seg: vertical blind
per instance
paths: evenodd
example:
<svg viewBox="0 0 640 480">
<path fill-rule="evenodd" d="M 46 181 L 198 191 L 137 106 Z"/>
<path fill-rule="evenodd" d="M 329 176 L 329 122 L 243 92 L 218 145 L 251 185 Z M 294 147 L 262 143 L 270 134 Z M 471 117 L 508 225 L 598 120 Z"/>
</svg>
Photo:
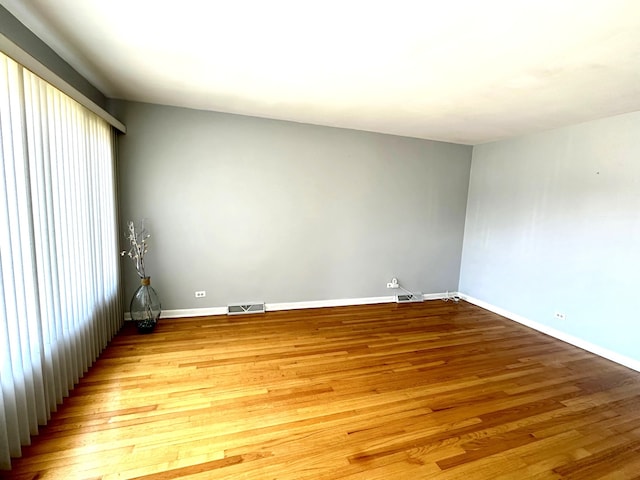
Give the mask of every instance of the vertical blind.
<svg viewBox="0 0 640 480">
<path fill-rule="evenodd" d="M 5 55 L 0 53 L 0 285 L 0 469 L 10 469 L 10 458 L 20 456 L 21 449 L 47 420 L 121 326 L 122 308 L 120 296 L 115 193 L 115 132 L 106 122 Z"/>
</svg>

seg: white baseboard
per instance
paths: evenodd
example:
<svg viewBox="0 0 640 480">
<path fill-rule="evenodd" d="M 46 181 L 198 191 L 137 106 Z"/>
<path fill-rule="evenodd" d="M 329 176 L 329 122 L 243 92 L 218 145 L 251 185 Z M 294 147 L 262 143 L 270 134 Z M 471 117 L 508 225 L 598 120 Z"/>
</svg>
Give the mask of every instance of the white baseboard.
<svg viewBox="0 0 640 480">
<path fill-rule="evenodd" d="M 272 311 L 291 310 L 313 308 L 319 308 L 343 306 L 366 305 L 372 304 L 387 303 L 395 301 L 395 297 L 383 296 L 379 297 L 372 297 L 345 299 L 337 299 L 313 301 L 292 302 L 276 303 L 267 303 L 265 306 L 267 311 Z"/>
<path fill-rule="evenodd" d="M 162 310 L 160 318 L 165 319 L 188 317 L 213 316 L 214 315 L 227 315 L 227 307 L 212 307 L 210 308 L 182 309 L 166 310 Z M 130 312 L 124 312 L 124 321 L 130 321 L 131 317 Z"/>
<path fill-rule="evenodd" d="M 227 306 L 223 307 L 215 307 L 205 308 L 185 309 L 163 310 L 161 314 L 161 318 L 166 319 L 171 318 L 194 317 L 204 316 L 227 315 Z"/>
<path fill-rule="evenodd" d="M 460 298 L 470 303 L 519 323 L 565 342 L 634 370 L 640 372 L 640 361 L 625 356 L 566 333 L 548 326 L 531 320 L 524 317 L 488 303 L 465 294 L 460 293 Z"/>
<path fill-rule="evenodd" d="M 395 295 L 391 296 L 369 297 L 360 298 L 336 299 L 312 301 L 272 303 L 266 303 L 265 306 L 266 311 L 275 311 L 344 306 L 351 306 L 375 304 L 386 303 L 392 303 L 396 301 Z M 218 307 L 187 309 L 163 310 L 161 314 L 161 319 L 223 315 L 227 315 L 227 306 L 223 307 Z M 423 294 L 424 300 L 433 300 L 446 298 L 447 294 L 441 293 Z M 124 316 L 125 320 L 131 320 L 130 313 L 126 311 Z M 449 292 L 449 295 L 457 294 L 457 292 Z"/>
</svg>

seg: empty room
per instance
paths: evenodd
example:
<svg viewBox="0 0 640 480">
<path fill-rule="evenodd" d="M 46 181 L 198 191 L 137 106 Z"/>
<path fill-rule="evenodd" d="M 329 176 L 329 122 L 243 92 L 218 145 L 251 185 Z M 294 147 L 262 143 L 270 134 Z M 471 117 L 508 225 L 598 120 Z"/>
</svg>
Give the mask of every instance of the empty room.
<svg viewBox="0 0 640 480">
<path fill-rule="evenodd" d="M 636 292 L 640 277 L 640 3 L 634 0 L 270 1 L 0 0 L 0 479 L 178 479 L 312 480 L 429 479 L 640 479 L 640 333 Z"/>
</svg>

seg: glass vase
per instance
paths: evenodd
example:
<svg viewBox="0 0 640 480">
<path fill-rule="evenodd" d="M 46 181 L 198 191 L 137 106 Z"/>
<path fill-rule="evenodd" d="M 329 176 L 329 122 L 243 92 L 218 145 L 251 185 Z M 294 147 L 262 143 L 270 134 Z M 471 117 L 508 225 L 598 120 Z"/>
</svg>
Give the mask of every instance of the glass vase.
<svg viewBox="0 0 640 480">
<path fill-rule="evenodd" d="M 136 322 L 137 328 L 140 333 L 152 333 L 156 326 L 161 312 L 161 306 L 159 298 L 156 292 L 150 284 L 150 277 L 145 277 L 141 279 L 141 284 L 136 291 L 131 299 L 130 308 L 131 319 Z"/>
</svg>

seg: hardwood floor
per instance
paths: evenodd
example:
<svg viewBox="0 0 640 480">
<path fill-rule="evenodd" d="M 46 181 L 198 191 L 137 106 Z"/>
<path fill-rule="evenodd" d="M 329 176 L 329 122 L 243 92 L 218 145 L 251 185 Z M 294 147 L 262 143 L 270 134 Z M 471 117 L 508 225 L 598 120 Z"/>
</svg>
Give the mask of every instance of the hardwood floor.
<svg viewBox="0 0 640 480">
<path fill-rule="evenodd" d="M 0 478 L 25 479 L 278 479 L 282 480 L 377 479 L 640 479 L 640 374 L 533 331 L 469 304 L 432 301 L 421 304 L 400 305 L 392 304 L 161 321 L 153 335 L 138 335 L 129 324 L 116 338 L 25 453 L 10 472 L 0 472 Z"/>
</svg>

